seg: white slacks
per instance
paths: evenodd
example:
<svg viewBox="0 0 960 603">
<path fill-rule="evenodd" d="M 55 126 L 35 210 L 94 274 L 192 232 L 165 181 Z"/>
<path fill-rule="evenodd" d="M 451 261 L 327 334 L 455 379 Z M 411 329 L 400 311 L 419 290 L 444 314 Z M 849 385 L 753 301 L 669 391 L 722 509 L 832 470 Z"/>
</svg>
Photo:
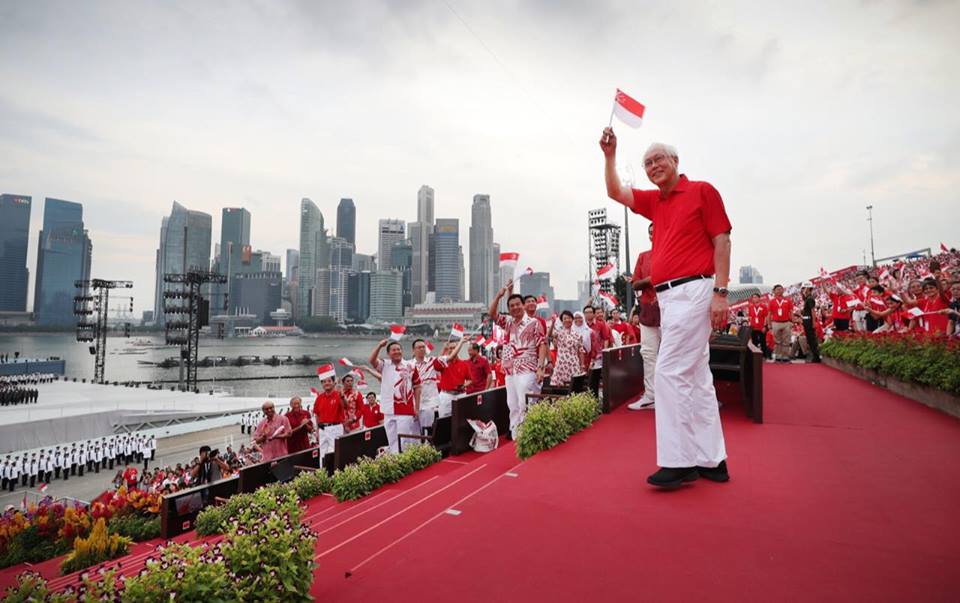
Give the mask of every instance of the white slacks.
<svg viewBox="0 0 960 603">
<path fill-rule="evenodd" d="M 419 416 L 419 423 L 421 428 L 430 428 L 433 424 L 435 415 L 440 403 L 439 393 L 435 382 L 431 382 L 422 386 Z"/>
<path fill-rule="evenodd" d="M 438 413 L 440 418 L 451 416 L 452 412 L 452 401 L 459 396 L 446 392 L 440 392 L 438 395 Z"/>
<path fill-rule="evenodd" d="M 689 282 L 657 294 L 661 312 L 661 339 L 655 374 L 656 408 L 655 417 L 658 467 L 679 468 L 698 466 L 715 467 L 726 458 L 726 454 L 716 395 L 709 366 L 710 308 L 712 298 L 713 280 L 705 279 Z"/>
<path fill-rule="evenodd" d="M 399 448 L 398 433 L 409 434 L 421 434 L 417 417 L 410 415 L 384 415 L 384 425 L 388 441 L 388 446 L 391 452 L 399 453 Z"/>
<path fill-rule="evenodd" d="M 644 380 L 644 390 L 643 399 L 644 403 L 655 403 L 655 378 L 657 359 L 660 346 L 661 336 L 661 332 L 660 327 L 655 327 L 647 326 L 639 324 L 640 332 L 641 354 L 643 360 Z"/>
<path fill-rule="evenodd" d="M 505 382 L 509 411 L 511 438 L 516 439 L 517 429 L 523 422 L 526 411 L 526 393 L 538 393 L 539 386 L 535 372 L 506 375 Z"/>
</svg>

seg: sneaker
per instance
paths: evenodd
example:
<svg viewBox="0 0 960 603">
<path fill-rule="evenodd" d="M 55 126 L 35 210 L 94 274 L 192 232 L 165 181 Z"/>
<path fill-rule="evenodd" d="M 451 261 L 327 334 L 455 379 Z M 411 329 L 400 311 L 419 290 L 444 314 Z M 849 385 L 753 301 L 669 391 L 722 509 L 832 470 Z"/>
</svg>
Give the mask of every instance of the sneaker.
<svg viewBox="0 0 960 603">
<path fill-rule="evenodd" d="M 726 461 L 724 460 L 716 467 L 711 468 L 699 466 L 695 467 L 699 475 L 705 479 L 719 483 L 728 482 L 730 478 L 727 468 Z"/>
<path fill-rule="evenodd" d="M 654 401 L 648 401 L 644 398 L 641 399 L 627 405 L 627 409 L 635 411 L 640 410 L 650 410 L 654 409 Z"/>
<path fill-rule="evenodd" d="M 694 467 L 687 467 L 683 468 L 661 468 L 655 473 L 646 478 L 648 483 L 659 488 L 672 490 L 680 487 L 683 483 L 697 480 L 699 476 L 697 469 Z"/>
</svg>

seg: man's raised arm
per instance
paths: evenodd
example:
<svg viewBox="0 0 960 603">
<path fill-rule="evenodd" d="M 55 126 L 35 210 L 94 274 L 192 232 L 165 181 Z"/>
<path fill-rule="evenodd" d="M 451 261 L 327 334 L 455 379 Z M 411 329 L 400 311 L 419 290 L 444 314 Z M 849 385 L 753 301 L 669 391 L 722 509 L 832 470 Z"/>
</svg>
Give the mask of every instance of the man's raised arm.
<svg viewBox="0 0 960 603">
<path fill-rule="evenodd" d="M 633 196 L 631 191 L 628 187 L 624 187 L 617 173 L 616 166 L 616 154 L 617 138 L 610 126 L 604 129 L 600 142 L 600 146 L 605 156 L 605 179 L 608 197 L 628 207 L 632 206 Z"/>
</svg>

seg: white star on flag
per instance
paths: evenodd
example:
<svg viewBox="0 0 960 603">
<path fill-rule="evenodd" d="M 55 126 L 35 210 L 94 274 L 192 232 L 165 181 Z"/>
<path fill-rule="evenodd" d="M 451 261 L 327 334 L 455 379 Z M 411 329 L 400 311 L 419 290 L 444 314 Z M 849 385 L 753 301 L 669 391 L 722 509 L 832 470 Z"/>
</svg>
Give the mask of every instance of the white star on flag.
<svg viewBox="0 0 960 603">
<path fill-rule="evenodd" d="M 459 339 L 463 338 L 464 334 L 464 327 L 458 323 L 454 323 L 451 328 L 450 337 L 452 338 Z"/>
<path fill-rule="evenodd" d="M 406 331 L 406 327 L 399 325 L 391 325 L 390 330 L 391 331 L 390 338 L 392 340 L 397 341 L 401 340 Z"/>
<path fill-rule="evenodd" d="M 613 113 L 618 119 L 627 125 L 634 128 L 638 128 L 642 125 L 645 106 L 623 92 L 618 87 L 615 97 Z"/>
</svg>

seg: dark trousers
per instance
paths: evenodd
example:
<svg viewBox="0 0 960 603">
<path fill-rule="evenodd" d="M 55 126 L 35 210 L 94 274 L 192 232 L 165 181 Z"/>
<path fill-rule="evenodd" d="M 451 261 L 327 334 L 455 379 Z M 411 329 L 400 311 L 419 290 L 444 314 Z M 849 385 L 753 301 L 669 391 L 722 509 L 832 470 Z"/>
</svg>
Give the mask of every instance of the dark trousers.
<svg viewBox="0 0 960 603">
<path fill-rule="evenodd" d="M 76 471 L 77 467 L 76 463 L 71 463 L 70 470 L 70 474 L 72 475 L 76 475 Z"/>
<path fill-rule="evenodd" d="M 154 449 L 152 449 L 150 455 L 150 459 L 151 461 L 155 460 L 156 450 Z"/>
<path fill-rule="evenodd" d="M 876 330 L 883 324 L 882 320 L 873 317 L 873 315 L 868 312 L 865 317 L 865 325 L 868 332 L 872 332 Z"/>
<path fill-rule="evenodd" d="M 99 474 L 100 472 L 100 462 L 95 462 L 94 465 L 95 473 Z"/>
<path fill-rule="evenodd" d="M 78 464 L 78 474 L 79 476 L 83 476 L 84 474 L 84 465 L 82 462 Z"/>
<path fill-rule="evenodd" d="M 751 335 L 751 339 L 753 344 L 761 349 L 764 357 L 769 359 L 770 355 L 770 351 L 767 346 L 766 337 L 766 332 L 762 330 L 752 330 Z"/>
<path fill-rule="evenodd" d="M 65 466 L 63 469 L 63 478 L 65 481 L 69 479 L 70 472 L 69 471 Z"/>
<path fill-rule="evenodd" d="M 850 319 L 836 319 L 835 317 L 834 321 L 834 331 L 848 331 L 850 324 Z"/>
<path fill-rule="evenodd" d="M 596 398 L 599 399 L 599 389 L 602 376 L 602 368 L 591 369 L 589 376 L 589 386 L 591 391 Z"/>
<path fill-rule="evenodd" d="M 27 484 L 28 477 L 25 473 L 21 475 L 21 484 L 22 486 L 26 486 Z"/>
<path fill-rule="evenodd" d="M 809 347 L 812 360 L 816 361 L 820 361 L 820 358 L 818 344 L 818 340 L 815 329 L 811 320 L 805 318 L 802 323 Z"/>
<path fill-rule="evenodd" d="M 109 469 L 112 470 L 114 466 L 114 460 L 115 459 L 111 458 L 109 460 Z"/>
<path fill-rule="evenodd" d="M 56 467 L 54 471 L 57 478 L 61 477 L 60 476 L 60 467 Z"/>
<path fill-rule="evenodd" d="M 3 476 L 2 481 L 2 486 L 0 486 L 0 489 L 5 490 L 7 489 L 8 483 L 8 478 Z"/>
<path fill-rule="evenodd" d="M 8 481 L 8 489 L 11 493 L 15 491 L 17 481 L 16 478 L 13 478 Z"/>
<path fill-rule="evenodd" d="M 31 474 L 29 477 L 29 487 L 34 488 L 36 484 L 36 474 Z"/>
</svg>

